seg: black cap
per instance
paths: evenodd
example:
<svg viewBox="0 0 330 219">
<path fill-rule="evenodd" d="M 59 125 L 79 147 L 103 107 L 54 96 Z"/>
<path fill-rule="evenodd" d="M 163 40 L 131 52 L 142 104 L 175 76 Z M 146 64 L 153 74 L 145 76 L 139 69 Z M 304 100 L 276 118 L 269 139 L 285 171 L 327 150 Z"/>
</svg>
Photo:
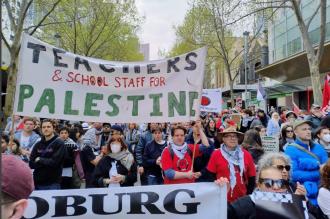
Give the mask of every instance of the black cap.
<svg viewBox="0 0 330 219">
<path fill-rule="evenodd" d="M 117 125 L 112 125 L 111 128 L 113 130 L 119 131 L 119 132 L 123 133 L 123 128 L 122 130 L 121 126 Z"/>
</svg>

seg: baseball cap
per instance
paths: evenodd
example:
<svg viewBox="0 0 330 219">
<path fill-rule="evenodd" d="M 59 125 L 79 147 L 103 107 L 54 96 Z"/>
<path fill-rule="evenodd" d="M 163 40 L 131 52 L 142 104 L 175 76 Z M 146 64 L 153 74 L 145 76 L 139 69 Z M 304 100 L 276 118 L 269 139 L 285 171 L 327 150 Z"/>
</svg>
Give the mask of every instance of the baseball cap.
<svg viewBox="0 0 330 219">
<path fill-rule="evenodd" d="M 298 126 L 300 126 L 304 124 L 307 124 L 311 126 L 313 125 L 312 122 L 311 122 L 307 120 L 296 120 L 293 125 L 293 129 L 295 130 Z"/>
<path fill-rule="evenodd" d="M 111 128 L 113 130 L 119 131 L 119 132 L 123 133 L 123 129 L 118 125 L 112 125 Z"/>
<path fill-rule="evenodd" d="M 83 130 L 88 130 L 89 128 L 89 126 L 87 122 L 83 122 L 85 123 L 82 123 L 82 126 Z"/>
<path fill-rule="evenodd" d="M 23 199 L 27 199 L 34 189 L 34 183 L 31 169 L 29 168 L 27 164 L 17 157 L 13 155 L 9 155 L 3 154 L 1 163 L 2 179 L 2 192 L 7 194 L 13 198 L 17 200 Z"/>
</svg>

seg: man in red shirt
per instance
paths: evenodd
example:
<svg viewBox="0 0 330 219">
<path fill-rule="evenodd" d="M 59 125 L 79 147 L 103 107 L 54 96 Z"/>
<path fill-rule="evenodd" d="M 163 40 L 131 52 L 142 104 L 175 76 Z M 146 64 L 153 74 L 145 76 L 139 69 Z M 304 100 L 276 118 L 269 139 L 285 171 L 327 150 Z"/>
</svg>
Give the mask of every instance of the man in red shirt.
<svg viewBox="0 0 330 219">
<path fill-rule="evenodd" d="M 201 176 L 201 172 L 193 172 L 192 168 L 193 164 L 193 156 L 197 157 L 202 155 L 204 150 L 205 150 L 210 146 L 206 136 L 202 130 L 201 135 L 202 144 L 186 144 L 185 139 L 186 129 L 182 126 L 175 126 L 171 131 L 173 142 L 170 142 L 168 146 L 163 150 L 161 157 L 161 165 L 164 175 L 164 184 L 169 184 L 192 183 L 196 181 L 194 180 Z M 203 127 L 198 127 L 201 129 Z"/>
<path fill-rule="evenodd" d="M 214 151 L 211 156 L 210 160 L 208 164 L 207 169 L 211 174 L 214 179 L 219 179 L 220 177 L 224 177 L 228 179 L 230 187 L 227 197 L 228 202 L 232 202 L 241 197 L 252 192 L 255 186 L 255 181 L 256 171 L 253 159 L 249 152 L 242 148 L 239 144 L 243 141 L 244 135 L 243 133 L 237 131 L 233 128 L 229 128 L 218 134 L 218 140 L 223 143 L 220 148 Z"/>
</svg>

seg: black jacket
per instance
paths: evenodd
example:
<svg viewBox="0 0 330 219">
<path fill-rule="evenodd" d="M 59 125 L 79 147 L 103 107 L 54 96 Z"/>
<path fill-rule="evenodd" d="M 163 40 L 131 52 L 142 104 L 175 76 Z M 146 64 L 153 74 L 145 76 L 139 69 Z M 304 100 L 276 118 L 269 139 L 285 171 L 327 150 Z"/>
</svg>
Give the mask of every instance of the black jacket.
<svg viewBox="0 0 330 219">
<path fill-rule="evenodd" d="M 256 217 L 256 210 L 254 202 L 251 200 L 250 196 L 245 196 L 240 198 L 234 202 L 232 204 L 228 203 L 227 210 L 227 218 L 230 219 L 255 219 Z"/>
<path fill-rule="evenodd" d="M 34 180 L 35 185 L 49 185 L 55 183 L 60 183 L 62 172 L 62 168 L 65 156 L 66 156 L 66 149 L 63 141 L 55 135 L 52 139 L 46 141 L 43 136 L 40 141 L 35 144 L 31 153 L 30 158 L 29 164 L 32 169 L 35 169 L 33 174 Z M 36 162 L 35 161 L 37 157 L 40 157 L 40 160 Z"/>
<path fill-rule="evenodd" d="M 112 166 L 112 162 L 116 161 L 115 160 L 109 156 L 104 156 L 99 162 L 95 168 L 93 176 L 93 184 L 97 187 L 106 187 L 109 185 L 104 185 L 103 180 L 103 179 L 107 178 L 111 178 L 109 176 L 109 172 Z M 120 184 L 121 187 L 129 186 L 133 186 L 137 179 L 137 167 L 135 163 L 133 163 L 130 169 L 131 170 L 129 170 L 118 161 L 116 165 L 118 174 L 126 176 L 125 177 L 125 179 L 124 183 Z"/>
<path fill-rule="evenodd" d="M 161 156 L 163 149 L 167 146 L 167 142 L 165 141 L 166 142 L 162 145 L 158 144 L 155 140 L 153 140 L 147 144 L 144 150 L 143 159 L 143 166 L 145 169 L 147 175 L 161 176 L 161 170 L 160 166 L 156 164 L 156 162 L 157 158 Z"/>
</svg>

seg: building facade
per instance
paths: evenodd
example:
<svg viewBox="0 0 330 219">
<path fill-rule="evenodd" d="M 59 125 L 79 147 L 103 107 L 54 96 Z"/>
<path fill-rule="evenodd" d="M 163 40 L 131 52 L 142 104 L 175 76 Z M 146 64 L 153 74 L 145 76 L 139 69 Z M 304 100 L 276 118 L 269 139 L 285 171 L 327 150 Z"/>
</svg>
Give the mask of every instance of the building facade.
<svg viewBox="0 0 330 219">
<path fill-rule="evenodd" d="M 273 18 L 268 25 L 269 66 L 268 65 L 257 71 L 257 73 L 266 78 L 264 85 L 269 96 L 268 105 L 276 107 L 286 106 L 292 109 L 293 102 L 298 105 L 300 109 L 308 110 L 313 102 L 313 94 L 310 77 L 309 68 L 301 34 L 294 11 L 289 8 L 283 8 L 277 10 Z M 320 64 L 321 80 L 324 78 L 324 74 L 330 70 L 330 63 L 326 60 L 330 53 L 330 0 L 327 0 L 326 34 L 325 35 L 326 39 L 324 56 Z M 309 0 L 302 0 L 300 6 L 305 24 L 309 20 L 319 5 L 319 1 Z M 309 36 L 313 44 L 317 46 L 320 39 L 320 16 L 319 11 L 310 24 L 309 29 Z"/>
</svg>

